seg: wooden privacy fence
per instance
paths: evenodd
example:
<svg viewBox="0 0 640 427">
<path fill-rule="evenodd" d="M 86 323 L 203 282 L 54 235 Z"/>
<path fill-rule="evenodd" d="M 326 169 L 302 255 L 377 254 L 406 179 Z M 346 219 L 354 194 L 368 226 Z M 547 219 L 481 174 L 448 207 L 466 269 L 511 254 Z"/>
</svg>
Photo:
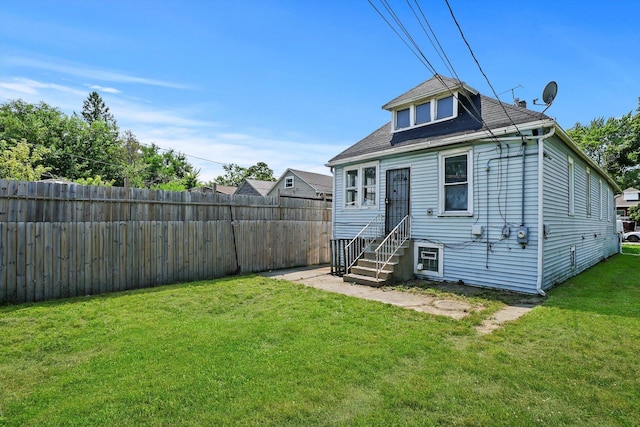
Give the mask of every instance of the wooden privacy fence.
<svg viewBox="0 0 640 427">
<path fill-rule="evenodd" d="M 71 184 L 0 181 L 0 301 L 18 302 L 37 301 L 94 294 L 220 277 L 227 275 L 326 263 L 330 262 L 331 211 L 327 203 L 315 201 L 226 195 L 83 186 Z"/>
</svg>

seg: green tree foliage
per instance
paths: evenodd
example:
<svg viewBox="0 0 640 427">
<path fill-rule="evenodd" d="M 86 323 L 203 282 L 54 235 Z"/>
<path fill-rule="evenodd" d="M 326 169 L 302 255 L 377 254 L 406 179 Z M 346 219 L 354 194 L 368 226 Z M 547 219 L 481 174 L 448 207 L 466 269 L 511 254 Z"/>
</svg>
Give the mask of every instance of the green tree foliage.
<svg viewBox="0 0 640 427">
<path fill-rule="evenodd" d="M 236 164 L 232 163 L 222 166 L 226 174 L 216 177 L 215 183 L 220 185 L 235 186 L 239 186 L 244 179 L 253 179 L 265 181 L 275 181 L 276 179 L 273 174 L 273 170 L 269 168 L 267 164 L 263 162 L 258 162 L 257 164 L 247 168 L 242 167 Z"/>
<path fill-rule="evenodd" d="M 41 157 L 34 166 L 40 165 L 52 176 L 88 184 L 123 186 L 127 178 L 130 186 L 137 187 L 176 189 L 182 190 L 197 186 L 198 171 L 187 161 L 184 155 L 171 151 L 160 154 L 157 146 L 143 147 L 131 131 L 120 132 L 111 113 L 97 93 L 93 92 L 86 100 L 82 116 L 75 114 L 69 116 L 43 102 L 32 105 L 21 100 L 14 100 L 0 105 L 0 140 L 10 141 L 24 141 L 30 147 L 29 152 Z M 7 143 L 7 149 L 14 150 L 15 143 Z M 20 147 L 20 156 L 24 157 L 24 148 Z"/>
<path fill-rule="evenodd" d="M 631 112 L 619 118 L 610 118 L 606 120 L 602 118 L 593 119 L 589 125 L 577 124 L 567 132 L 576 143 L 597 163 L 612 176 L 621 188 L 640 187 L 640 99 L 635 115 Z"/>
<path fill-rule="evenodd" d="M 629 218 L 634 221 L 638 224 L 640 224 L 640 205 L 636 205 L 629 208 L 628 213 Z"/>
<path fill-rule="evenodd" d="M 165 151 L 163 154 L 159 152 L 160 148 L 153 144 L 150 146 L 140 146 L 142 165 L 141 176 L 144 186 L 148 188 L 162 189 L 178 191 L 192 188 L 197 186 L 197 179 L 199 172 L 186 160 L 185 156 L 172 150 Z"/>
<path fill-rule="evenodd" d="M 109 109 L 99 94 L 94 91 L 89 94 L 87 98 L 83 103 L 82 117 L 87 123 L 91 124 L 96 121 L 102 121 L 113 127 L 117 127 L 114 116 L 110 113 Z"/>
<path fill-rule="evenodd" d="M 49 168 L 41 164 L 43 157 L 48 152 L 47 148 L 30 144 L 24 139 L 18 141 L 12 140 L 10 143 L 5 140 L 0 140 L 0 178 L 5 179 L 29 181 L 33 181 L 41 179 L 42 175 L 46 173 Z"/>
</svg>

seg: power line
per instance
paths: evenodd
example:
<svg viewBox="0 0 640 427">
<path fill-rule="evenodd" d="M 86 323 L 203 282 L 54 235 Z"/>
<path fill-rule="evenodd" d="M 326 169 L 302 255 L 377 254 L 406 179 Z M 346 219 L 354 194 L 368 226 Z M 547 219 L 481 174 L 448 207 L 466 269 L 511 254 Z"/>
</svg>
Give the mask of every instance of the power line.
<svg viewBox="0 0 640 427">
<path fill-rule="evenodd" d="M 451 7 L 448 0 L 444 0 L 447 6 L 454 22 L 459 31 L 459 32 L 471 55 L 488 84 L 502 109 L 507 117 L 511 123 L 516 129 L 519 135 L 520 131 L 515 123 L 507 111 L 490 81 L 488 77 L 482 68 L 470 45 L 465 36 L 460 25 L 457 20 Z"/>
<path fill-rule="evenodd" d="M 471 106 L 475 112 L 475 114 L 470 111 L 442 78 L 433 65 L 422 51 L 393 9 L 386 0 L 381 0 L 382 4 L 405 35 L 411 42 L 416 50 L 412 49 L 408 42 L 402 37 L 398 31 L 377 7 L 373 4 L 372 0 L 367 1 L 401 40 L 430 72 L 434 73 L 434 76 L 443 86 L 456 100 L 463 109 L 469 114 L 478 118 L 495 142 L 499 144 L 498 139 L 484 120 L 481 113 L 466 93 L 461 92 L 465 98 L 469 100 Z M 460 79 L 439 42 L 437 41 L 449 65 L 458 82 L 462 82 Z M 409 5 L 428 38 L 431 40 L 420 20 L 410 4 Z M 414 0 L 429 27 L 431 27 L 416 0 Z M 438 48 L 433 47 L 439 55 Z M 431 29 L 433 34 L 436 39 L 435 32 Z M 446 63 L 443 58 L 444 65 L 448 68 Z M 509 121 L 513 122 L 509 116 Z"/>
</svg>

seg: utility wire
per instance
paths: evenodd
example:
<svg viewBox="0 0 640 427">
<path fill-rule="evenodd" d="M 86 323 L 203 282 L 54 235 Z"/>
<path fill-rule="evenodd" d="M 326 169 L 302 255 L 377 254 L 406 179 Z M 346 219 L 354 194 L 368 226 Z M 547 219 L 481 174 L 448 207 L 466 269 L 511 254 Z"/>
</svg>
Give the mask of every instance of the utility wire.
<svg viewBox="0 0 640 427">
<path fill-rule="evenodd" d="M 495 140 L 496 144 L 500 144 L 498 139 L 484 120 L 481 113 L 467 95 L 463 94 L 470 102 L 471 106 L 475 110 L 475 114 L 470 111 L 442 78 L 433 65 L 422 51 L 393 9 L 389 4 L 387 0 L 381 0 L 381 3 L 405 35 L 406 38 L 413 44 L 414 48 L 411 47 L 409 43 L 375 5 L 371 0 L 367 0 L 372 7 L 388 25 L 391 29 L 427 69 L 434 74 L 434 77 L 439 80 L 443 86 L 456 100 L 461 107 L 470 115 L 479 119 L 490 135 L 491 138 Z M 447 57 L 447 60 L 451 66 L 458 82 L 462 82 L 461 81 Z M 446 58 L 446 53 L 442 51 Z"/>
<path fill-rule="evenodd" d="M 499 103 L 505 114 L 509 120 L 516 129 L 519 135 L 520 133 L 519 129 L 507 111 L 490 81 L 480 64 L 464 34 L 461 27 L 456 18 L 448 0 L 444 0 L 447 6 L 454 22 L 459 31 L 459 32 L 471 55 L 488 84 Z"/>
</svg>

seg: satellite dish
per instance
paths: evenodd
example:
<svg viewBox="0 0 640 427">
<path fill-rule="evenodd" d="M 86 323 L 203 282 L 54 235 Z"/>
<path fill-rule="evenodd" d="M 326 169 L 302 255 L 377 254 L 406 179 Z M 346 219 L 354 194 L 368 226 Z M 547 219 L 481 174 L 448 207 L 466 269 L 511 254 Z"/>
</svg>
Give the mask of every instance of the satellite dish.
<svg viewBox="0 0 640 427">
<path fill-rule="evenodd" d="M 543 91 L 542 98 L 545 105 L 549 106 L 554 100 L 557 94 L 557 91 L 558 87 L 556 82 L 554 81 L 550 81 L 545 87 Z"/>
</svg>

